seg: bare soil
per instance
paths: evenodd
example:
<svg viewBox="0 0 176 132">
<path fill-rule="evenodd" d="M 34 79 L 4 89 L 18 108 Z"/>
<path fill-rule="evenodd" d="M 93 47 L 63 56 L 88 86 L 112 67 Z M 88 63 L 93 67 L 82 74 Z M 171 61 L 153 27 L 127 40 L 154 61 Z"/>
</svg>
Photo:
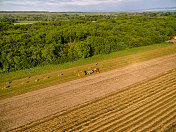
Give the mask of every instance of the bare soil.
<svg viewBox="0 0 176 132">
<path fill-rule="evenodd" d="M 111 71 L 98 74 L 84 78 L 72 81 L 54 86 L 39 90 L 31 92 L 21 95 L 5 99 L 0 101 L 0 131 L 7 131 L 21 126 L 32 122 L 42 118 L 46 117 L 65 110 L 71 107 L 87 102 L 105 95 L 125 87 L 152 77 L 176 68 L 176 53 L 171 55 L 166 56 L 147 61 L 127 66 L 122 68 L 116 69 Z"/>
</svg>

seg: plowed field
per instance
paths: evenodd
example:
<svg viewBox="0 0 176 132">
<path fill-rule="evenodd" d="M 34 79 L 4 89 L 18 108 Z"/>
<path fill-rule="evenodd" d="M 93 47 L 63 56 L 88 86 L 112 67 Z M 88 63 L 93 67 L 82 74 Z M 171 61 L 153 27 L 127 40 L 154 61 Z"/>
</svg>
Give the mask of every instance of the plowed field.
<svg viewBox="0 0 176 132">
<path fill-rule="evenodd" d="M 77 106 L 64 112 L 59 113 L 49 117 L 43 119 L 15 130 L 26 131 L 84 131 L 88 132 L 95 131 L 137 131 L 135 132 L 144 131 L 160 131 L 164 130 L 169 126 L 176 122 L 176 70 L 172 70 L 167 73 L 161 75 L 132 85 L 122 89 L 120 89 L 108 95 L 85 104 Z"/>
</svg>

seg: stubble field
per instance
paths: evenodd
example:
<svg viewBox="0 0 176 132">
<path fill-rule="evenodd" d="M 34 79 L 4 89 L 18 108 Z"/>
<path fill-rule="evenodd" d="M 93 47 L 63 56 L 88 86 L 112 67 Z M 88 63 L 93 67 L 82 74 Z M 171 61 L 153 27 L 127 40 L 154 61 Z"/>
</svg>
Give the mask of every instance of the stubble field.
<svg viewBox="0 0 176 132">
<path fill-rule="evenodd" d="M 165 130 L 176 122 L 176 71 L 175 69 L 160 75 L 132 85 L 122 89 L 120 89 L 108 95 L 84 104 L 76 106 L 67 110 L 48 117 L 42 119 L 14 130 L 12 131 L 88 131 L 139 131 L 163 131 Z"/>
</svg>

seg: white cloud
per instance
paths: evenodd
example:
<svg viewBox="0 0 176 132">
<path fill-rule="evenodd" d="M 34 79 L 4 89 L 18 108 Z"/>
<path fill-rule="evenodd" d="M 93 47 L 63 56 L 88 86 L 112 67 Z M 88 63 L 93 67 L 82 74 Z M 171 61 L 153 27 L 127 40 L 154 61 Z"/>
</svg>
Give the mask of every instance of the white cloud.
<svg viewBox="0 0 176 132">
<path fill-rule="evenodd" d="M 49 5 L 61 5 L 59 6 L 64 5 L 78 5 L 82 6 L 89 5 L 96 5 L 103 4 L 107 4 L 111 3 L 112 4 L 124 1 L 126 0 L 72 0 L 68 1 L 70 0 L 65 1 L 61 1 L 53 0 L 46 3 Z"/>
<path fill-rule="evenodd" d="M 130 0 L 0 0 L 0 10 L 35 10 L 54 11 L 100 11 L 130 11 L 142 9 L 159 8 L 168 7 L 172 7 L 176 4 L 176 0 Z"/>
<path fill-rule="evenodd" d="M 141 1 L 139 0 L 0 0 L 1 3 L 2 1 L 3 5 L 37 5 L 35 4 L 43 5 L 56 6 L 60 5 L 58 6 L 76 5 L 80 6 L 93 5 L 108 4 L 114 4 L 116 3 L 136 1 Z"/>
<path fill-rule="evenodd" d="M 34 1 L 30 0 L 32 1 L 28 0 L 30 1 L 24 0 L 6 0 L 2 1 L 4 3 L 2 4 L 9 5 L 31 5 L 38 4 L 41 2 L 36 0 Z"/>
</svg>

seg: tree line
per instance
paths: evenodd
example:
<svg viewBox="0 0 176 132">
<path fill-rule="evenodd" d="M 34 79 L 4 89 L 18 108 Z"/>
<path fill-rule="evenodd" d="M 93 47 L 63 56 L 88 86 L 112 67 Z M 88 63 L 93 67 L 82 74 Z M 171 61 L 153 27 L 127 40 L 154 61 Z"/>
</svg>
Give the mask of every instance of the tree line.
<svg viewBox="0 0 176 132">
<path fill-rule="evenodd" d="M 0 71 L 3 72 L 15 71 L 18 70 L 31 68 L 40 65 L 54 64 L 58 64 L 70 61 L 74 61 L 81 58 L 85 58 L 96 55 L 101 54 L 108 54 L 117 51 L 130 48 L 154 44 L 163 42 L 173 37 L 176 33 L 176 17 L 170 17 L 159 18 L 155 17 L 135 16 L 120 16 L 120 17 L 108 19 L 107 18 L 97 19 L 95 22 L 83 20 L 55 21 L 49 22 L 40 22 L 32 24 L 22 25 L 15 25 L 11 23 L 7 22 L 0 22 Z"/>
<path fill-rule="evenodd" d="M 126 12 L 102 13 L 86 13 L 76 12 L 78 13 L 73 12 L 67 13 L 61 12 L 63 13 L 55 12 L 48 12 L 30 11 L 32 12 L 26 11 L 0 11 L 0 22 L 9 22 L 27 21 L 42 21 L 44 22 L 49 21 L 53 21 L 72 20 L 80 20 L 91 21 L 95 21 L 99 19 L 109 19 L 116 18 L 120 16 L 138 16 L 157 17 L 165 17 L 169 16 L 176 17 L 176 11 L 166 11 L 148 12 Z"/>
</svg>

